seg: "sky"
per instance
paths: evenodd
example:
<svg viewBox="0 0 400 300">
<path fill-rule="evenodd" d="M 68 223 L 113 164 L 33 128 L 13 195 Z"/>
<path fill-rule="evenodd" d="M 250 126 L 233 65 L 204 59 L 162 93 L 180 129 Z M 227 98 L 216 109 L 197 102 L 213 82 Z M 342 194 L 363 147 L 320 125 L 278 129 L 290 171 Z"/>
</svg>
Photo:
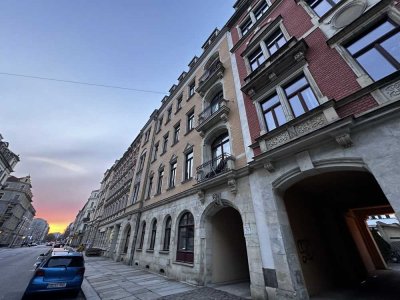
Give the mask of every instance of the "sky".
<svg viewBox="0 0 400 300">
<path fill-rule="evenodd" d="M 2 0 L 0 4 L 0 132 L 12 151 L 21 157 L 13 175 L 19 177 L 30 175 L 32 180 L 36 217 L 44 218 L 49 222 L 51 232 L 63 232 L 87 200 L 91 191 L 99 188 L 104 173 L 125 151 L 144 125 L 152 111 L 160 106 L 161 100 L 183 71 L 187 71 L 187 65 L 194 55 L 201 55 L 201 46 L 216 27 L 221 28 L 233 13 L 234 0 L 74 0 L 32 0 L 28 1 Z M 151 91 L 151 93 L 137 91 L 30 78 L 11 74 L 57 79 Z"/>
</svg>

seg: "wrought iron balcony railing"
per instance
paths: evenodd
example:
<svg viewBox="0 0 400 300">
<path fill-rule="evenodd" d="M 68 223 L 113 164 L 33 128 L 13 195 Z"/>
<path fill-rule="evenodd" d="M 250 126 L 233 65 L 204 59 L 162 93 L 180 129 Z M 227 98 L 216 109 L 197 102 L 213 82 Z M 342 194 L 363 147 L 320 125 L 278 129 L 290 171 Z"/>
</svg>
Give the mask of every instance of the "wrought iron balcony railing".
<svg viewBox="0 0 400 300">
<path fill-rule="evenodd" d="M 228 100 L 222 98 L 219 102 L 209 106 L 202 111 L 198 116 L 198 125 L 195 129 L 200 132 L 200 131 L 204 132 L 213 126 L 221 120 L 225 122 L 228 120 L 228 117 L 230 109 L 227 107 Z"/>
<path fill-rule="evenodd" d="M 224 153 L 219 156 L 197 167 L 197 182 L 202 182 L 209 179 L 213 178 L 217 176 L 233 169 L 234 167 L 233 162 L 234 164 L 234 157 L 228 153 Z"/>
</svg>

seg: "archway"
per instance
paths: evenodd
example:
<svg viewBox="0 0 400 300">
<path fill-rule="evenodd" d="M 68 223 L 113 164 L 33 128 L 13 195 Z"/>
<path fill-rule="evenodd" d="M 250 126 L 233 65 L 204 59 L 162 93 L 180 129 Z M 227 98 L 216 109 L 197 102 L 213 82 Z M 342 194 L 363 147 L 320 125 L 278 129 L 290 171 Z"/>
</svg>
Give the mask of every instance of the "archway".
<svg viewBox="0 0 400 300">
<path fill-rule="evenodd" d="M 393 213 L 392 209 L 375 178 L 368 172 L 354 171 L 350 170 L 342 171 L 337 170 L 304 178 L 287 188 L 283 194 L 283 200 L 288 217 L 298 257 L 308 293 L 310 297 L 321 296 L 329 291 L 332 298 L 335 298 L 335 292 L 347 290 L 357 291 L 357 297 L 363 297 L 363 291 L 359 290 L 361 283 L 368 283 L 370 278 L 375 278 L 380 271 L 388 268 L 384 258 L 367 225 L 368 216 L 385 213 Z"/>
<path fill-rule="evenodd" d="M 234 208 L 230 206 L 223 206 L 213 203 L 206 213 L 205 219 L 206 239 L 205 251 L 206 255 L 205 266 L 205 284 L 212 284 L 230 283 L 244 281 L 249 281 L 249 270 L 246 245 L 243 229 L 242 219 L 240 213 Z"/>
</svg>

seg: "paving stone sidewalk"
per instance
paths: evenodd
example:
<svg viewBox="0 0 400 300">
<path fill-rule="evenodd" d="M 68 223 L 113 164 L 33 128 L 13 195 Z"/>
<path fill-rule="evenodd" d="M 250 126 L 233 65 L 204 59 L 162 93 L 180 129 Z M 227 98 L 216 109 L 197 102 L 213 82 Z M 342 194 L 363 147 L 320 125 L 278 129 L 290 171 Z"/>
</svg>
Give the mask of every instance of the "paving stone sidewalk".
<svg viewBox="0 0 400 300">
<path fill-rule="evenodd" d="M 165 277 L 134 266 L 128 266 L 122 263 L 115 262 L 109 259 L 102 257 L 85 257 L 86 267 L 85 278 L 90 287 L 89 290 L 92 288 L 96 293 L 88 292 L 88 288 L 83 289 L 87 300 L 98 299 L 107 300 L 122 299 L 120 300 L 137 299 L 146 300 L 159 299 L 170 300 L 175 299 L 179 300 L 190 299 L 213 300 L 219 299 L 228 300 L 239 300 L 243 298 L 212 288 L 206 287 L 197 287 L 170 279 Z"/>
</svg>

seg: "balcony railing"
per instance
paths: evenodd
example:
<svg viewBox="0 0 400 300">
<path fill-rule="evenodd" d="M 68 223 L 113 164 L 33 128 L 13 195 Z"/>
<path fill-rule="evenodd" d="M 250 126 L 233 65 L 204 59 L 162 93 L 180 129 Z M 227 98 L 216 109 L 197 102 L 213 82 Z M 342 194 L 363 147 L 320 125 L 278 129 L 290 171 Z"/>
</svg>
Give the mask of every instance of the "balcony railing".
<svg viewBox="0 0 400 300">
<path fill-rule="evenodd" d="M 197 89 L 197 93 L 198 92 L 203 96 L 208 89 L 219 79 L 223 77 L 223 74 L 225 69 L 221 61 L 218 59 L 210 66 L 200 78 L 199 81 L 199 85 Z"/>
<path fill-rule="evenodd" d="M 213 178 L 219 175 L 229 171 L 233 169 L 234 167 L 233 163 L 234 161 L 234 157 L 228 153 L 224 153 L 219 156 L 197 167 L 197 182 L 202 182 L 209 179 Z"/>
<path fill-rule="evenodd" d="M 208 129 L 213 126 L 217 123 L 222 119 L 225 123 L 228 119 L 228 117 L 230 109 L 229 109 L 227 105 L 228 101 L 229 100 L 223 99 L 216 104 L 214 103 L 215 104 L 209 106 L 201 112 L 198 116 L 198 125 L 195 129 L 200 132 L 200 131 L 204 132 Z"/>
</svg>

